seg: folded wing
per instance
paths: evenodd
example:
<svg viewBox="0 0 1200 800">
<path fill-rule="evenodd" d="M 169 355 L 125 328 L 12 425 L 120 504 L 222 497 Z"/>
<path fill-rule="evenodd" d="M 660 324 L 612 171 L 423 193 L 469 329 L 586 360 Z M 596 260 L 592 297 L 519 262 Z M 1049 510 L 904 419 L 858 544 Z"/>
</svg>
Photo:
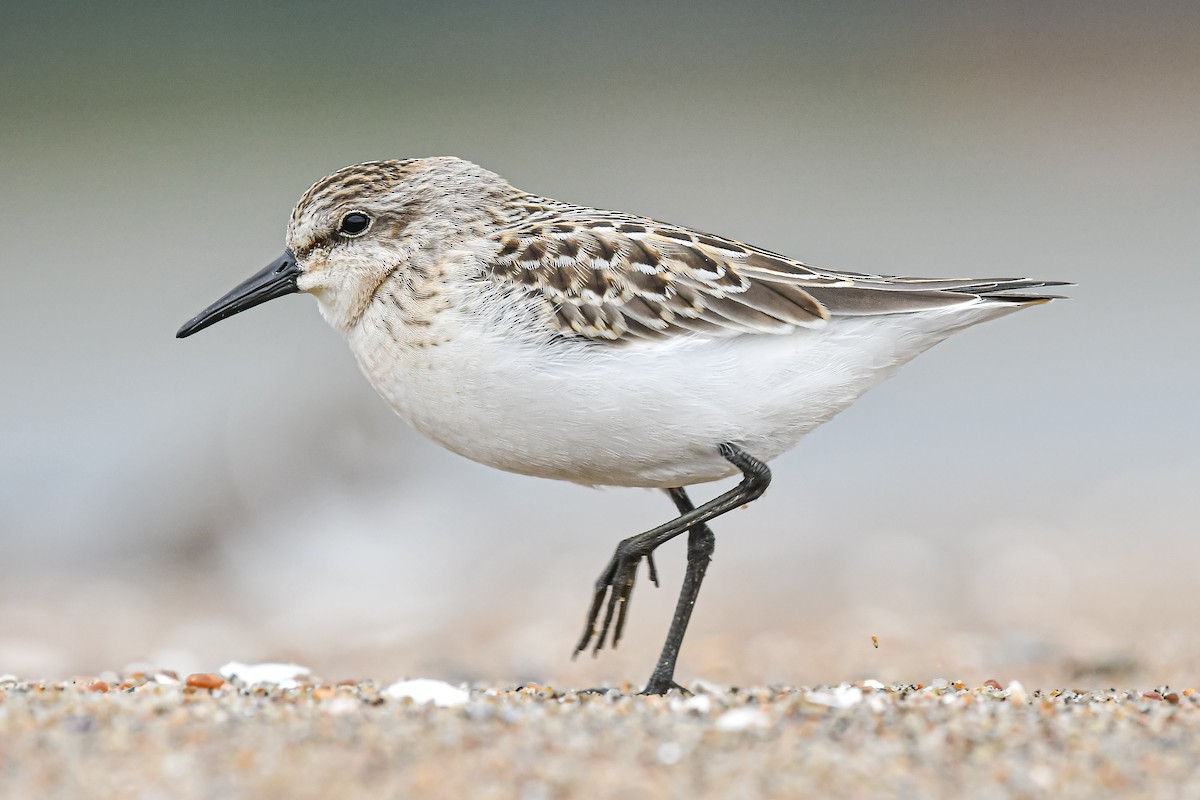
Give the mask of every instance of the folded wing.
<svg viewBox="0 0 1200 800">
<path fill-rule="evenodd" d="M 520 286 L 543 301 L 552 326 L 561 333 L 599 341 L 622 342 L 695 334 L 717 337 L 752 334 L 788 334 L 799 328 L 821 328 L 832 316 L 912 313 L 981 302 L 1033 303 L 1052 299 L 1034 290 L 1060 283 L 1021 279 L 935 279 L 903 278 L 817 269 L 786 257 L 736 241 L 646 219 L 545 201 L 542 213 L 496 236 L 498 250 L 488 267 L 493 278 Z"/>
</svg>

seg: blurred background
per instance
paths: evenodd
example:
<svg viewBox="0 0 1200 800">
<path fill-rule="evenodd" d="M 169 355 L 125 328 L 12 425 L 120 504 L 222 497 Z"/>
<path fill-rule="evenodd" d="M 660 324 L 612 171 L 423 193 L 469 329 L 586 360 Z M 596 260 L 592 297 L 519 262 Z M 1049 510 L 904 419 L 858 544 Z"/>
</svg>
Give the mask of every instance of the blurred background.
<svg viewBox="0 0 1200 800">
<path fill-rule="evenodd" d="M 1200 487 L 1196 299 L 1200 292 L 1200 6 L 1193 2 L 923 3 L 853 1 L 834 3 L 316 3 L 6 3 L 0 39 L 0 270 L 0 674 L 52 678 L 145 666 L 209 672 L 229 660 L 295 659 L 330 679 L 412 675 L 580 686 L 646 679 L 665 633 L 684 563 L 682 540 L 660 551 L 663 588 L 640 585 L 620 651 L 570 661 L 595 579 L 620 539 L 667 520 L 673 507 L 659 492 L 591 489 L 498 473 L 442 451 L 390 415 L 307 296 L 281 299 L 182 342 L 172 337 L 180 324 L 279 253 L 291 205 L 315 179 L 366 159 L 452 154 L 480 162 L 530 192 L 696 226 L 834 268 L 908 275 L 1012 275 L 1078 281 L 1070 299 L 971 330 L 924 355 L 774 464 L 775 484 L 762 501 L 718 521 L 717 551 L 680 661 L 679 678 L 732 683 L 1017 678 L 1034 686 L 1196 684 L 1200 659 L 1195 587 L 1200 568 Z"/>
</svg>

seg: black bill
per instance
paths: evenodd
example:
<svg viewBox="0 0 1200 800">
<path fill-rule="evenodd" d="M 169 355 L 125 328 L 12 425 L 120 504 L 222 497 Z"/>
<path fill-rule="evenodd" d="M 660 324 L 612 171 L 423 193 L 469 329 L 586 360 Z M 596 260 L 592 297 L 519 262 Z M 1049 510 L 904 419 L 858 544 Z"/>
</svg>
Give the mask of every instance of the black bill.
<svg viewBox="0 0 1200 800">
<path fill-rule="evenodd" d="M 184 338 L 222 320 L 270 300 L 299 291 L 297 281 L 300 271 L 295 258 L 290 250 L 285 250 L 281 256 L 205 309 L 179 329 L 176 338 Z"/>
</svg>

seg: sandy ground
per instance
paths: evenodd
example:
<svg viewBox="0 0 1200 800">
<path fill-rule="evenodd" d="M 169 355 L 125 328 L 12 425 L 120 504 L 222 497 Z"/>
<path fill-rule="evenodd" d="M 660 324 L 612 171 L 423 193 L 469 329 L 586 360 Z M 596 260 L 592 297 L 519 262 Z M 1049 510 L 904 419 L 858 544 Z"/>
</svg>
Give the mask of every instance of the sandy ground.
<svg viewBox="0 0 1200 800">
<path fill-rule="evenodd" d="M 1200 697 L 1192 689 L 1139 691 L 1034 691 L 1015 684 L 971 686 L 935 678 L 929 685 L 885 686 L 874 681 L 810 688 L 730 688 L 696 682 L 693 694 L 644 699 L 621 689 L 586 693 L 535 686 L 496 688 L 474 685 L 463 703 L 449 708 L 394 698 L 371 682 L 303 680 L 294 688 L 232 684 L 215 677 L 137 674 L 50 683 L 0 678 L 0 789 L 5 797 L 521 797 L 660 797 L 853 796 L 992 797 L 1197 796 L 1200 783 Z"/>
<path fill-rule="evenodd" d="M 773 557 L 774 569 L 744 562 L 731 544 L 715 567 L 683 649 L 677 676 L 695 695 L 645 699 L 632 694 L 650 670 L 672 610 L 681 558 L 663 558 L 664 587 L 641 586 L 621 648 L 571 661 L 594 568 L 592 561 L 535 549 L 517 552 L 520 563 L 486 582 L 500 555 L 457 564 L 456 577 L 421 583 L 416 571 L 385 580 L 369 572 L 375 547 L 352 551 L 356 581 L 297 566 L 291 548 L 269 548 L 246 563 L 253 580 L 233 581 L 219 561 L 118 572 L 10 575 L 1 580 L 0 721 L 0 798 L 556 797 L 1200 797 L 1200 648 L 1194 620 L 1194 547 L 1165 550 L 1025 546 L 1010 539 L 985 539 L 975 556 L 940 559 L 948 544 L 883 540 L 854 550 L 844 569 L 805 559 Z M 316 676 L 291 689 L 257 688 L 215 680 L 187 687 L 189 673 L 211 673 L 229 661 L 295 661 Z M 404 676 L 433 678 L 471 687 L 465 705 L 440 709 L 389 696 L 386 688 Z M 314 548 L 325 564 L 341 551 Z M 615 693 L 579 693 L 596 686 L 617 688 Z"/>
</svg>

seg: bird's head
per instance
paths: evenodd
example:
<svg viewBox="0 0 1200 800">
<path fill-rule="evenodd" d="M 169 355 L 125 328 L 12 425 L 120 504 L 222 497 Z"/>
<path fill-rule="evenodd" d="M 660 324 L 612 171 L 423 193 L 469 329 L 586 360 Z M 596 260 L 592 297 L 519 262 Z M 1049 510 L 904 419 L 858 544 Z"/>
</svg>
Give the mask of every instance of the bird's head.
<svg viewBox="0 0 1200 800">
<path fill-rule="evenodd" d="M 471 163 L 452 157 L 367 162 L 342 169 L 314 184 L 298 201 L 287 229 L 287 246 L 283 254 L 186 323 L 176 334 L 180 339 L 271 299 L 298 292 L 314 294 L 327 321 L 343 331 L 353 327 L 381 284 L 396 270 L 412 266 L 416 255 L 424 250 L 428 254 L 485 230 L 495 198 L 512 191 L 501 178 Z"/>
</svg>

